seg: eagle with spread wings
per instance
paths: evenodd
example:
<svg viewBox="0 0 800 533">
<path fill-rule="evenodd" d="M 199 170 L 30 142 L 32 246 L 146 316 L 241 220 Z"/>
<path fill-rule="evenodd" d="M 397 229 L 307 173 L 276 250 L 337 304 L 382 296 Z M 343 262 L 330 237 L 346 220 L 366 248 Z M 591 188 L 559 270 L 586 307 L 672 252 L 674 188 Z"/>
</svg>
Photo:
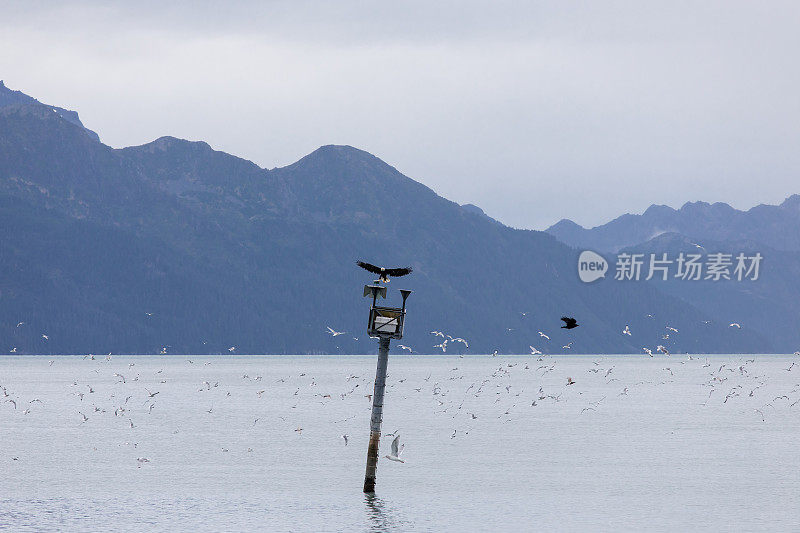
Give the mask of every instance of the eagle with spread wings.
<svg viewBox="0 0 800 533">
<path fill-rule="evenodd" d="M 374 274 L 378 274 L 380 276 L 379 280 L 387 283 L 390 281 L 388 277 L 398 277 L 406 275 L 412 272 L 413 268 L 409 267 L 389 268 L 380 267 L 361 261 L 356 261 L 356 264 L 362 268 Z"/>
</svg>

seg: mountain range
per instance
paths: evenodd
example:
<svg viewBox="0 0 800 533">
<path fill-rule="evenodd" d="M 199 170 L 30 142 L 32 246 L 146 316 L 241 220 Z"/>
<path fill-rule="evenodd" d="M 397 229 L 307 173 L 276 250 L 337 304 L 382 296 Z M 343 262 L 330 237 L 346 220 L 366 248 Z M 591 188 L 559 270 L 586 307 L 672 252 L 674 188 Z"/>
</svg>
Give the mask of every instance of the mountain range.
<svg viewBox="0 0 800 533">
<path fill-rule="evenodd" d="M 699 242 L 706 241 L 717 241 L 746 240 L 761 243 L 777 250 L 800 251 L 800 195 L 796 194 L 789 197 L 779 205 L 758 205 L 746 211 L 738 210 L 725 203 L 690 202 L 677 209 L 662 205 L 652 205 L 641 215 L 625 214 L 605 224 L 589 229 L 583 227 L 568 219 L 563 219 L 546 230 L 562 242 L 577 248 L 591 248 L 602 251 L 616 252 L 626 247 L 640 244 L 665 233 L 677 233 Z"/>
<path fill-rule="evenodd" d="M 400 305 L 397 288 L 412 288 L 403 342 L 417 353 L 436 353 L 434 329 L 469 341 L 469 348 L 450 342 L 447 353 L 528 353 L 530 345 L 546 353 L 638 353 L 662 343 L 666 325 L 680 330 L 668 340 L 672 352 L 755 352 L 794 351 L 796 336 L 775 336 L 767 323 L 732 330 L 727 323 L 731 308 L 719 309 L 653 283 L 580 282 L 576 273 L 577 249 L 546 232 L 512 229 L 485 215 L 479 207 L 453 203 L 367 152 L 348 146 L 323 146 L 290 166 L 269 170 L 201 143 L 164 136 L 144 145 L 117 149 L 105 145 L 71 113 L 0 85 L 0 349 L 19 353 L 232 353 L 374 353 L 376 343 L 365 335 L 368 301 L 362 298 L 362 286 L 373 278 L 354 264 L 356 259 L 389 266 L 413 266 L 414 274 L 391 281 L 387 303 Z M 560 328 L 561 315 L 574 315 L 582 326 L 569 331 Z M 797 320 L 797 309 L 779 306 L 774 309 L 794 313 L 785 319 Z M 348 334 L 331 338 L 327 326 Z M 774 247 L 795 261 L 790 248 Z M 635 335 L 621 334 L 626 323 Z M 792 291 L 796 280 L 783 281 Z"/>
</svg>

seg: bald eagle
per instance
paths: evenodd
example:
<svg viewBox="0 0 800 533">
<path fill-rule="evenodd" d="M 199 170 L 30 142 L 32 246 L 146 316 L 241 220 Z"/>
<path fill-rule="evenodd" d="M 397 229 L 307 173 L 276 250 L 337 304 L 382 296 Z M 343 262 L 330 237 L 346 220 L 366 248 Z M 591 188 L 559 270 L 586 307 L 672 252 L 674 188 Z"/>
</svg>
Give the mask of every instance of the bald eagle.
<svg viewBox="0 0 800 533">
<path fill-rule="evenodd" d="M 374 274 L 378 274 L 380 277 L 380 281 L 388 283 L 390 276 L 394 277 L 398 277 L 406 275 L 412 272 L 412 267 L 388 268 L 380 267 L 361 261 L 356 261 L 356 264 L 362 268 Z"/>
</svg>

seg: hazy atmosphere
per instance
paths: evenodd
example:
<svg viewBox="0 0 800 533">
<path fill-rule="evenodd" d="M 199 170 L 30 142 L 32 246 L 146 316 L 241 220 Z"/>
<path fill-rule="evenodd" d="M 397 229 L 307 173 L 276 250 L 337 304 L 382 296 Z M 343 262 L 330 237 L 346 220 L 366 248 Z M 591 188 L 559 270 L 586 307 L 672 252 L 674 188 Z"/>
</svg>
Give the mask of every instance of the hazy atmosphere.
<svg viewBox="0 0 800 533">
<path fill-rule="evenodd" d="M 348 144 L 371 152 L 452 201 L 480 204 L 488 214 L 516 227 L 542 229 L 565 217 L 585 225 L 598 225 L 624 212 L 640 212 L 653 202 L 677 207 L 690 200 L 725 201 L 738 208 L 780 201 L 797 190 L 800 161 L 800 68 L 798 62 L 800 7 L 792 2 L 623 3 L 526 5 L 522 3 L 414 2 L 386 5 L 357 2 L 239 2 L 224 5 L 100 2 L 44 3 L 0 2 L 0 80 L 43 101 L 79 111 L 82 121 L 113 148 L 142 144 L 164 135 L 207 141 L 212 147 L 244 157 L 268 168 L 286 165 L 324 144 Z"/>
<path fill-rule="evenodd" d="M 10 2 L 0 0 L 0 425 L 1 531 L 336 531 L 381 533 L 503 531 L 798 531 L 800 384 L 800 4 L 785 2 L 548 2 Z"/>
</svg>

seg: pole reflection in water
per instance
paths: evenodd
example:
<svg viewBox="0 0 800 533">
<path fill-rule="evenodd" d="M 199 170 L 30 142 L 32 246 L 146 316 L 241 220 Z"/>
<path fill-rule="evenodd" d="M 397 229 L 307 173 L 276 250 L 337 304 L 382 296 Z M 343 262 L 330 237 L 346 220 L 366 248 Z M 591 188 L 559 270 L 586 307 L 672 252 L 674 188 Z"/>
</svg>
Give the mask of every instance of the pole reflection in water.
<svg viewBox="0 0 800 533">
<path fill-rule="evenodd" d="M 384 501 L 372 494 L 365 494 L 364 498 L 366 505 L 366 509 L 370 527 L 369 531 L 377 533 L 397 531 L 406 531 L 412 525 L 400 519 L 396 516 L 396 511 L 388 507 Z"/>
</svg>

